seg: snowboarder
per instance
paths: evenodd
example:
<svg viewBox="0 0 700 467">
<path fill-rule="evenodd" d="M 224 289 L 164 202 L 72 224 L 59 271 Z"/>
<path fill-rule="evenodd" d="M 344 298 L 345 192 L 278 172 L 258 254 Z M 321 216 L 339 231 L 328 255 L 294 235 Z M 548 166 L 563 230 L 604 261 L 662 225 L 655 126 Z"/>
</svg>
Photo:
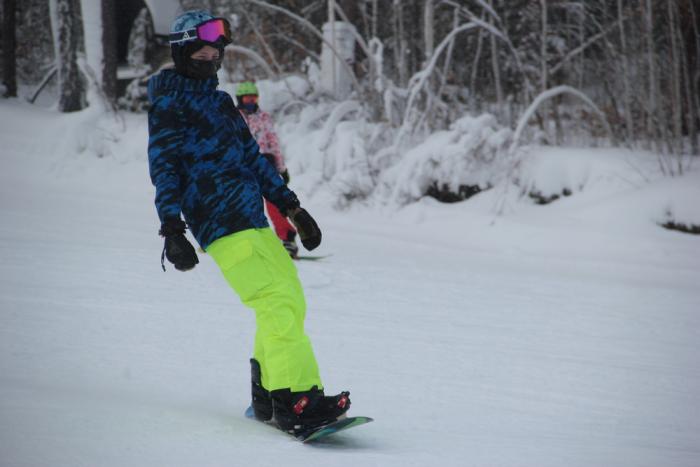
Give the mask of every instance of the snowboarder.
<svg viewBox="0 0 700 467">
<path fill-rule="evenodd" d="M 272 118 L 268 113 L 260 109 L 258 105 L 259 92 L 255 82 L 242 82 L 236 88 L 236 101 L 251 133 L 260 147 L 260 151 L 274 166 L 288 185 L 290 178 L 283 158 Z M 280 212 L 274 204 L 265 199 L 265 206 L 275 231 L 292 258 L 298 258 L 298 246 L 296 242 L 297 233 L 292 224 Z"/>
<path fill-rule="evenodd" d="M 321 243 L 321 232 L 316 222 L 300 205 L 298 198 L 285 184 L 275 168 L 264 158 L 230 95 L 217 89 L 217 72 L 224 57 L 224 47 L 232 41 L 228 22 L 205 11 L 188 11 L 176 18 L 171 27 L 170 44 L 175 67 L 161 71 L 149 80 L 149 171 L 155 190 L 155 204 L 161 222 L 160 235 L 164 237 L 163 255 L 180 271 L 189 271 L 199 262 L 194 248 L 184 235 L 188 227 L 199 244 L 214 260 L 243 303 L 254 310 L 256 318 L 254 357 L 251 361 L 252 381 L 252 405 L 256 418 L 275 421 L 282 430 L 294 432 L 327 423 L 343 416 L 350 406 L 349 392 L 326 397 L 310 341 L 304 329 L 305 298 L 293 261 L 268 224 L 264 214 L 262 198 L 266 198 L 294 223 L 305 248 L 311 251 Z"/>
</svg>

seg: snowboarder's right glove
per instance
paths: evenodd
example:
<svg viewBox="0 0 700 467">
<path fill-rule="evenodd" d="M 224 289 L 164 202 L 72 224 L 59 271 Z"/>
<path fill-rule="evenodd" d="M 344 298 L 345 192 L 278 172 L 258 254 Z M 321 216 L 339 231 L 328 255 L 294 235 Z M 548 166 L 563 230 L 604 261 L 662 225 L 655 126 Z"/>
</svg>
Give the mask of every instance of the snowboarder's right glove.
<svg viewBox="0 0 700 467">
<path fill-rule="evenodd" d="M 280 173 L 284 181 L 284 183 L 288 185 L 290 181 L 289 171 L 286 169 L 284 171 Z"/>
<path fill-rule="evenodd" d="M 316 222 L 304 208 L 297 207 L 288 212 L 288 216 L 296 228 L 302 243 L 305 248 L 309 251 L 313 250 L 320 245 L 322 237 L 321 230 Z"/>
<path fill-rule="evenodd" d="M 187 271 L 194 268 L 199 262 L 194 248 L 185 236 L 186 225 L 180 218 L 172 218 L 166 220 L 161 226 L 159 234 L 165 238 L 164 247 L 161 257 L 161 264 L 165 272 L 164 260 L 165 256 L 179 271 Z"/>
</svg>

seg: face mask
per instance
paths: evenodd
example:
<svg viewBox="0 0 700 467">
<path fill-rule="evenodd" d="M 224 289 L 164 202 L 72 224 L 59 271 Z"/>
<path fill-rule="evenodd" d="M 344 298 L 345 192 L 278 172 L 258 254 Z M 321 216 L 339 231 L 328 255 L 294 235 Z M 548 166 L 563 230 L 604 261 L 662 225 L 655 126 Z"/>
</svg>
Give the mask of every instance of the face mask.
<svg viewBox="0 0 700 467">
<path fill-rule="evenodd" d="M 186 69 L 184 70 L 186 75 L 191 78 L 204 80 L 215 77 L 221 66 L 222 60 L 220 59 L 210 61 L 204 60 L 190 59 L 186 61 Z"/>
<path fill-rule="evenodd" d="M 253 113 L 257 112 L 258 108 L 258 104 L 254 103 L 250 103 L 252 104 L 241 104 L 240 107 L 248 113 Z"/>
</svg>

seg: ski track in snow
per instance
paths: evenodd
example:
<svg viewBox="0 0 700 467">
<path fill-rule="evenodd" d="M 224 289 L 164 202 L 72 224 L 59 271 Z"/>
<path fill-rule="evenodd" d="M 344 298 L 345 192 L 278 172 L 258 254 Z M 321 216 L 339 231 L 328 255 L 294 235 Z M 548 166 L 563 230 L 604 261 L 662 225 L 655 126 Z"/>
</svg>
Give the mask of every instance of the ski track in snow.
<svg viewBox="0 0 700 467">
<path fill-rule="evenodd" d="M 99 159 L 88 153 L 72 154 L 71 119 L 14 102 L 0 104 L 3 168 L 0 178 L 0 466 L 306 466 L 700 466 L 700 239 L 650 225 L 632 229 L 609 227 L 603 206 L 571 199 L 559 202 L 585 207 L 567 216 L 564 204 L 528 208 L 495 220 L 468 202 L 448 207 L 427 201 L 392 215 L 381 209 L 338 212 L 312 201 L 307 205 L 325 231 L 319 254 L 333 254 L 322 261 L 297 263 L 308 297 L 307 325 L 328 391 L 352 391 L 352 414 L 373 416 L 375 422 L 308 447 L 242 416 L 249 402 L 249 359 L 254 329 L 254 315 L 240 304 L 206 254 L 193 272 L 160 271 L 161 247 L 145 153 L 144 116 L 125 116 L 130 132 L 117 156 Z"/>
</svg>

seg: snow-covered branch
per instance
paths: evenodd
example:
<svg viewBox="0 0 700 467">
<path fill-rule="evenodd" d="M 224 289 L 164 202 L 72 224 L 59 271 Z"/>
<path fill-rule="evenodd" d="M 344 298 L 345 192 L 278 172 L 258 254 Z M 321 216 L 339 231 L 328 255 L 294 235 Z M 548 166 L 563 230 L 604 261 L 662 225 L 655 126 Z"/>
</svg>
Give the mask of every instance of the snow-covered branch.
<svg viewBox="0 0 700 467">
<path fill-rule="evenodd" d="M 338 61 L 345 69 L 353 81 L 355 87 L 358 91 L 362 88 L 353 70 L 344 60 L 341 55 L 331 43 L 325 39 L 321 31 L 306 19 L 282 7 L 270 4 L 261 0 L 245 0 L 248 2 L 266 9 L 279 12 L 295 20 L 307 28 L 325 44 L 326 44 L 338 60 Z"/>
<path fill-rule="evenodd" d="M 525 111 L 519 119 L 518 124 L 514 133 L 509 152 L 514 153 L 518 146 L 522 133 L 530 119 L 538 109 L 542 103 L 554 97 L 564 94 L 569 94 L 581 100 L 590 107 L 596 114 L 600 118 L 601 122 L 609 134 L 611 138 L 615 138 L 605 115 L 591 99 L 579 90 L 567 85 L 561 85 L 547 90 L 539 94 Z"/>
<path fill-rule="evenodd" d="M 242 54 L 248 57 L 263 68 L 268 76 L 268 77 L 272 77 L 276 76 L 276 74 L 269 65 L 266 60 L 253 50 L 246 47 L 241 46 L 237 45 L 230 45 L 226 48 L 235 52 Z"/>
<path fill-rule="evenodd" d="M 408 127 L 410 124 L 411 115 L 416 98 L 419 92 L 421 92 L 428 79 L 432 74 L 439 58 L 442 53 L 448 46 L 454 37 L 458 34 L 478 27 L 477 23 L 471 22 L 459 26 L 453 29 L 443 40 L 438 46 L 429 61 L 424 68 L 413 76 L 409 82 L 410 93 L 404 114 L 402 126 L 397 136 L 397 142 L 400 142 L 405 135 L 409 131 Z"/>
</svg>

